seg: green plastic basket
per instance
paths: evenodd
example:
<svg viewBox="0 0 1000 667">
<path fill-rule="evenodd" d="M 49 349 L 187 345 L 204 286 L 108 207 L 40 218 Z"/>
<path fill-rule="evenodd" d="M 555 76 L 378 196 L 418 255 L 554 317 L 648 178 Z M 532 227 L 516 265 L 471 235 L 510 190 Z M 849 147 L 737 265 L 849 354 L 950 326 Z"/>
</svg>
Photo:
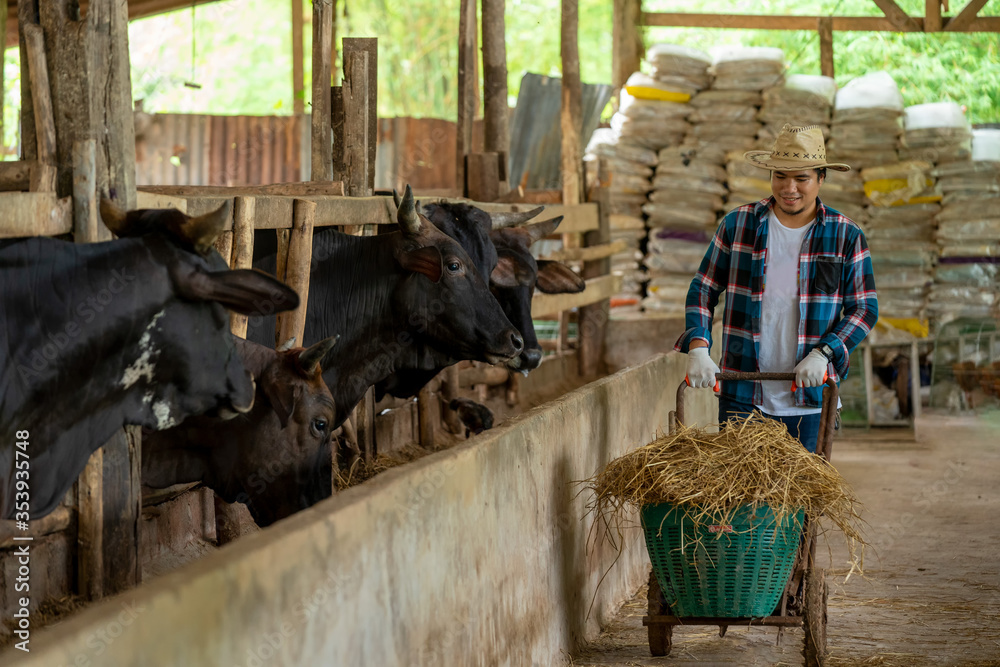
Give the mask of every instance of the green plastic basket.
<svg viewBox="0 0 1000 667">
<path fill-rule="evenodd" d="M 770 508 L 745 506 L 737 510 L 729 523 L 705 522 L 696 526 L 682 508 L 668 504 L 643 506 L 641 516 L 648 552 L 662 592 L 674 615 L 681 617 L 765 617 L 774 612 L 790 577 L 802 533 L 803 510 L 785 516 L 779 524 Z"/>
</svg>

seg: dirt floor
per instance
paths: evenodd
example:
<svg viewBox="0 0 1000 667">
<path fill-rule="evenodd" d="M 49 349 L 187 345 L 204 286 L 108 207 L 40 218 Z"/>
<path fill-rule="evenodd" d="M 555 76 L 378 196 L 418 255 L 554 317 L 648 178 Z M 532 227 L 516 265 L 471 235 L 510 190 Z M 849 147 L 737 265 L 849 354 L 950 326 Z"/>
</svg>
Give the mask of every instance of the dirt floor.
<svg viewBox="0 0 1000 667">
<path fill-rule="evenodd" d="M 853 576 L 845 583 L 846 547 L 830 534 L 831 569 L 828 626 L 829 665 L 833 667 L 871 665 L 902 667 L 929 665 L 1000 667 L 1000 414 L 995 412 L 972 418 L 937 416 L 921 418 L 915 439 L 913 430 L 854 430 L 840 433 L 834 442 L 833 461 L 864 503 L 870 544 L 863 577 Z M 641 623 L 646 607 L 645 585 L 623 608 L 603 634 L 570 662 L 574 666 L 717 665 L 801 665 L 802 632 L 798 628 L 785 630 L 779 646 L 775 628 L 732 628 L 720 639 L 717 627 L 675 628 L 670 656 L 650 658 L 646 632 Z"/>
</svg>

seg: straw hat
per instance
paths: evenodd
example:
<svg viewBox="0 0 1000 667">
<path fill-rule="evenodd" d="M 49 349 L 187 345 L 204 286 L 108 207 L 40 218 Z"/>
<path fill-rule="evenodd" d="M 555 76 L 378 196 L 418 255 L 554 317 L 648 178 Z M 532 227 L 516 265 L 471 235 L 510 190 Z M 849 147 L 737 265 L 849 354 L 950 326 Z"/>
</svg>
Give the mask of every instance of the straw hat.
<svg viewBox="0 0 1000 667">
<path fill-rule="evenodd" d="M 755 166 L 770 170 L 785 171 L 796 171 L 821 168 L 827 168 L 839 171 L 849 171 L 851 166 L 841 163 L 830 163 L 826 161 L 826 152 L 822 129 L 818 126 L 797 127 L 786 123 L 775 140 L 772 151 L 747 151 L 744 155 L 745 160 Z"/>
</svg>

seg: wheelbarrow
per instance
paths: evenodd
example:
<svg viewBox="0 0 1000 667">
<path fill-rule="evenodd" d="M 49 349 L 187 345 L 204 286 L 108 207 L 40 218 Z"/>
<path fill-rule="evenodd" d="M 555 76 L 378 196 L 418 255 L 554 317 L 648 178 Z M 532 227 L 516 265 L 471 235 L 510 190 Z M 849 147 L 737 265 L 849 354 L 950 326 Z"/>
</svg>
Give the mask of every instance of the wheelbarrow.
<svg viewBox="0 0 1000 667">
<path fill-rule="evenodd" d="M 739 617 L 700 617 L 675 615 L 663 595 L 655 571 L 650 572 L 648 591 L 648 613 L 643 618 L 643 625 L 647 627 L 649 648 L 653 656 L 667 656 L 671 650 L 673 627 L 680 625 L 718 625 L 721 638 L 730 626 L 773 626 L 778 628 L 779 636 L 784 627 L 802 627 L 804 631 L 803 655 L 806 667 L 822 667 L 826 655 L 827 589 L 824 569 L 815 565 L 816 537 L 816 525 L 806 517 L 801 521 L 801 533 L 788 580 L 778 603 L 770 615 Z M 838 387 L 832 379 L 827 379 L 823 394 L 823 402 L 816 453 L 829 461 L 836 422 Z M 718 373 L 716 378 L 723 381 L 738 380 L 794 381 L 795 373 Z M 674 431 L 678 424 L 685 424 L 684 397 L 687 381 L 681 383 L 677 391 L 676 410 L 669 414 L 670 431 Z"/>
</svg>

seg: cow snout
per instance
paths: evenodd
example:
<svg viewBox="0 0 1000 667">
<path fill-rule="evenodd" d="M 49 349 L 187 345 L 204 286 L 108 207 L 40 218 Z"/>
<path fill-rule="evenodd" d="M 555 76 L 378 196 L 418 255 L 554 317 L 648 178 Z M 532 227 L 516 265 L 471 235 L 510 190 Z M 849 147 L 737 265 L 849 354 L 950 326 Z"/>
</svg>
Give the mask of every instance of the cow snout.
<svg viewBox="0 0 1000 667">
<path fill-rule="evenodd" d="M 511 344 L 515 350 L 515 354 L 520 354 L 524 347 L 523 339 L 520 334 L 515 331 L 511 333 L 510 338 Z"/>
<path fill-rule="evenodd" d="M 523 370 L 532 370 L 538 367 L 543 355 L 543 351 L 539 348 L 527 348 L 522 351 L 521 356 L 522 361 L 521 368 Z"/>
</svg>

